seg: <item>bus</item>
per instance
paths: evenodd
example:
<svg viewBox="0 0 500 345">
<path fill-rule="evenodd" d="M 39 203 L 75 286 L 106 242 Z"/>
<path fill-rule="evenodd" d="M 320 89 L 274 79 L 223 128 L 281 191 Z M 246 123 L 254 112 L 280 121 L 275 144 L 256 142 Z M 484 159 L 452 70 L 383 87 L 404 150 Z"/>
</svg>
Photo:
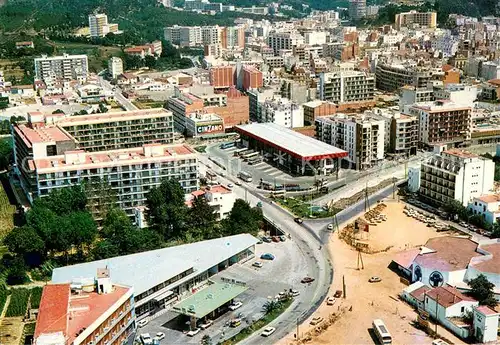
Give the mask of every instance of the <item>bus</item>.
<svg viewBox="0 0 500 345">
<path fill-rule="evenodd" d="M 241 156 L 239 155 L 244 154 L 249 151 L 247 148 L 240 148 L 242 149 L 238 149 L 234 151 L 234 156 Z"/>
<path fill-rule="evenodd" d="M 252 182 L 252 175 L 247 172 L 243 171 L 242 171 L 238 173 L 238 178 L 246 182 Z"/>
<path fill-rule="evenodd" d="M 263 158 L 261 157 L 255 157 L 253 158 L 248 160 L 247 162 L 249 165 L 253 165 L 263 162 Z"/>
<path fill-rule="evenodd" d="M 375 334 L 381 345 L 382 344 L 392 344 L 392 338 L 384 323 L 381 319 L 376 319 L 372 321 L 372 326 Z"/>
<path fill-rule="evenodd" d="M 251 159 L 256 157 L 260 155 L 259 154 L 258 152 L 252 152 L 247 154 L 242 157 L 245 161 L 251 160 Z"/>
<path fill-rule="evenodd" d="M 236 146 L 236 142 L 228 142 L 220 144 L 220 149 L 224 149 L 231 148 Z"/>
</svg>

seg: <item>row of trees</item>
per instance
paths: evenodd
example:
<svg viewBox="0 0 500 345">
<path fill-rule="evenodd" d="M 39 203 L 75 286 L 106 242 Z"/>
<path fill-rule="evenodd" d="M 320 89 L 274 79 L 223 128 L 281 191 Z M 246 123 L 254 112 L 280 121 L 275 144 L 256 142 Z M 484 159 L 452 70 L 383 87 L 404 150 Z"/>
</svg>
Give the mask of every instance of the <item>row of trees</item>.
<svg viewBox="0 0 500 345">
<path fill-rule="evenodd" d="M 463 206 L 460 202 L 456 200 L 452 200 L 443 206 L 445 211 L 452 216 L 458 216 L 458 218 L 462 220 L 472 224 L 482 229 L 492 232 L 491 237 L 494 238 L 500 238 L 500 223 L 496 223 L 492 225 L 485 220 L 482 215 L 478 214 L 474 214 L 471 210 Z"/>
</svg>

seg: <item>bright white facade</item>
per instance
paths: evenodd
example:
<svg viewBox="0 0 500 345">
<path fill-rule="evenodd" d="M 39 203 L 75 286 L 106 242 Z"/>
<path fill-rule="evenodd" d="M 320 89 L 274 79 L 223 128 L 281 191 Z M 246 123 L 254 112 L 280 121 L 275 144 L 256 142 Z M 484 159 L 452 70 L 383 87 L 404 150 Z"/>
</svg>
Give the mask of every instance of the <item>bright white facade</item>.
<svg viewBox="0 0 500 345">
<path fill-rule="evenodd" d="M 473 309 L 473 327 L 475 331 L 475 337 L 479 342 L 484 343 L 489 343 L 487 342 L 496 343 L 497 341 L 497 335 L 498 331 L 499 319 L 500 314 L 486 306 L 480 306 Z"/>
<path fill-rule="evenodd" d="M 108 71 L 112 78 L 115 79 L 121 74 L 123 73 L 123 60 L 118 57 L 112 57 L 108 62 Z"/>
<path fill-rule="evenodd" d="M 319 99 L 325 101 L 336 102 L 334 103 L 369 101 L 373 100 L 375 87 L 375 78 L 360 71 L 343 71 L 341 72 L 337 72 L 321 73 L 318 88 Z"/>
<path fill-rule="evenodd" d="M 496 223 L 500 217 L 500 194 L 494 194 L 490 195 L 486 195 L 479 197 L 475 198 L 469 203 L 468 208 L 475 214 L 480 215 L 484 218 L 487 223 L 492 224 Z"/>
<path fill-rule="evenodd" d="M 260 113 L 259 122 L 265 123 L 270 122 L 289 128 L 302 127 L 304 126 L 304 115 L 303 108 L 297 104 L 285 98 L 280 98 L 276 99 L 266 100 L 260 104 Z"/>
<path fill-rule="evenodd" d="M 190 194 L 186 195 L 186 201 L 189 207 L 195 198 L 199 197 L 203 197 L 207 200 L 208 204 L 212 207 L 217 217 L 217 220 L 221 220 L 226 218 L 229 214 L 231 210 L 236 199 L 234 194 L 231 189 L 225 186 L 221 185 L 217 185 L 213 186 L 207 186 L 206 189 L 202 190 L 195 191 Z"/>
<path fill-rule="evenodd" d="M 84 80 L 88 77 L 88 60 L 87 55 L 71 55 L 65 54 L 62 56 L 49 57 L 43 54 L 40 58 L 34 58 L 35 78 L 41 80 L 52 77 L 60 78 L 68 80 L 75 80 L 79 79 Z"/>
<path fill-rule="evenodd" d="M 415 193 L 419 191 L 420 187 L 420 167 L 409 167 L 408 170 L 408 190 L 413 193 Z"/>
</svg>

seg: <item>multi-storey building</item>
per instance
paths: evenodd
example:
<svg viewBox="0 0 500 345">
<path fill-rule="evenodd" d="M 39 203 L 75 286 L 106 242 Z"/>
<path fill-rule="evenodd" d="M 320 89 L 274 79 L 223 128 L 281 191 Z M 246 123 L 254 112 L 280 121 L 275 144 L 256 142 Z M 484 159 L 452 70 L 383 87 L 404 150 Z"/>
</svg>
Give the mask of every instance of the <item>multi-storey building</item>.
<svg viewBox="0 0 500 345">
<path fill-rule="evenodd" d="M 432 87 L 428 87 L 418 88 L 410 86 L 403 86 L 400 91 L 399 106 L 400 110 L 403 110 L 405 106 L 414 104 L 415 103 L 427 102 L 435 100 L 434 91 Z"/>
<path fill-rule="evenodd" d="M 221 37 L 221 42 L 222 48 L 243 48 L 245 44 L 245 26 L 236 26 L 232 27 L 223 27 Z"/>
<path fill-rule="evenodd" d="M 260 118 L 258 118 L 258 122 L 265 123 L 274 123 L 287 128 L 303 127 L 304 125 L 303 108 L 287 99 L 278 97 L 277 99 L 266 100 L 260 105 L 261 107 Z"/>
<path fill-rule="evenodd" d="M 263 75 L 261 71 L 260 71 L 256 68 L 252 66 L 244 66 L 243 69 L 243 85 L 242 85 L 244 90 L 260 88 L 263 87 Z"/>
<path fill-rule="evenodd" d="M 210 68 L 209 73 L 209 78 L 210 84 L 215 88 L 224 88 L 226 89 L 230 87 L 235 85 L 235 81 L 234 70 L 233 66 L 215 66 Z"/>
<path fill-rule="evenodd" d="M 108 18 L 106 14 L 91 14 L 88 18 L 89 21 L 90 37 L 93 38 L 105 37 L 109 33 L 117 34 L 122 32 L 118 30 L 118 24 L 108 23 Z"/>
<path fill-rule="evenodd" d="M 406 85 L 424 89 L 433 80 L 439 80 L 444 74 L 443 72 L 427 67 L 420 67 L 412 63 L 378 63 L 376 67 L 376 87 L 381 90 L 393 92 Z"/>
<path fill-rule="evenodd" d="M 186 203 L 190 208 L 194 199 L 200 197 L 204 197 L 212 208 L 217 217 L 218 221 L 227 218 L 232 208 L 235 201 L 235 196 L 232 190 L 225 186 L 221 185 L 216 185 L 212 186 L 208 186 L 204 189 L 193 192 L 189 195 L 187 195 Z"/>
<path fill-rule="evenodd" d="M 223 27 L 221 27 L 217 25 L 213 26 L 204 26 L 201 28 L 202 40 L 203 44 L 205 45 L 220 44 L 221 42 L 221 38 L 223 30 Z"/>
<path fill-rule="evenodd" d="M 436 28 L 437 24 L 437 12 L 419 12 L 412 10 L 413 11 L 402 13 L 396 14 L 395 21 L 395 28 L 400 31 L 402 27 L 406 27 L 411 26 L 416 24 L 422 27 L 432 28 Z"/>
<path fill-rule="evenodd" d="M 452 200 L 458 200 L 463 206 L 467 206 L 470 201 L 485 194 L 489 194 L 493 189 L 494 183 L 494 164 L 492 160 L 464 151 L 457 149 L 450 149 L 441 153 L 440 155 L 436 155 L 421 165 L 420 178 L 420 192 L 421 196 L 437 204 L 445 204 Z"/>
<path fill-rule="evenodd" d="M 33 340 L 33 345 L 79 345 L 98 344 L 119 345 L 127 342 L 136 329 L 136 316 L 134 306 L 134 295 L 133 288 L 111 283 L 108 271 L 103 264 L 103 268 L 97 271 L 97 278 L 82 281 L 60 284 L 54 284 L 44 285 Z"/>
<path fill-rule="evenodd" d="M 174 25 L 173 27 L 164 27 L 164 35 L 165 39 L 173 44 L 177 44 L 181 46 L 197 46 L 202 44 L 202 34 L 201 27 L 197 26 L 182 26 Z"/>
<path fill-rule="evenodd" d="M 319 92 L 319 98 L 322 100 L 338 103 L 372 101 L 374 97 L 375 85 L 375 78 L 359 71 L 344 71 L 342 72 L 335 72 L 323 73 L 320 75 Z"/>
<path fill-rule="evenodd" d="M 107 153 L 122 149 L 137 148 L 141 149 L 142 145 L 155 143 L 168 144 L 173 143 L 173 118 L 172 113 L 163 109 L 152 109 L 118 113 L 68 117 L 35 113 L 28 114 L 29 124 L 21 124 L 13 126 L 15 167 L 14 171 L 19 178 L 22 186 L 30 201 L 41 195 L 45 195 L 53 185 L 41 181 L 39 175 L 45 165 L 50 164 L 59 177 L 54 186 L 62 186 L 66 183 L 76 183 L 80 181 L 80 175 L 74 176 L 75 172 L 67 172 L 75 170 L 79 171 L 77 166 L 70 164 L 63 158 L 66 152 L 79 152 L 78 156 L 82 159 L 92 159 L 91 163 L 97 166 L 101 163 L 100 156 L 109 157 L 101 162 L 106 167 L 116 165 L 117 160 L 109 159 L 116 156 Z M 106 172 L 91 167 L 90 176 L 98 175 L 106 178 Z M 95 152 L 96 156 L 92 158 L 90 152 Z M 46 162 L 41 165 L 37 166 L 36 162 Z M 52 158 L 56 159 L 52 163 L 48 163 Z"/>
<path fill-rule="evenodd" d="M 348 152 L 348 156 L 345 158 L 349 163 L 351 167 L 360 170 L 366 169 L 376 165 L 384 159 L 385 134 L 385 121 L 370 116 L 365 114 L 358 116 L 351 116 L 343 114 L 338 114 L 331 117 L 319 117 L 315 119 L 316 129 L 316 138 L 321 141 L 340 148 Z"/>
<path fill-rule="evenodd" d="M 349 3 L 349 18 L 356 21 L 366 17 L 366 0 L 350 0 Z"/>
<path fill-rule="evenodd" d="M 408 156 L 417 154 L 418 138 L 418 121 L 416 116 L 410 116 L 403 114 L 397 113 L 393 115 L 390 123 L 389 146 L 389 151 L 394 154 Z"/>
<path fill-rule="evenodd" d="M 225 132 L 224 126 L 224 122 L 222 118 L 214 113 L 196 112 L 187 115 L 185 121 L 185 134 L 188 136 L 197 137 L 201 137 L 205 136 L 208 137 L 221 134 Z"/>
<path fill-rule="evenodd" d="M 119 75 L 123 73 L 123 60 L 118 57 L 112 57 L 108 62 L 108 71 L 112 78 L 112 79 L 116 79 Z"/>
<path fill-rule="evenodd" d="M 267 41 L 269 47 L 273 49 L 275 55 L 281 50 L 292 50 L 296 46 L 304 44 L 304 37 L 296 32 L 274 32 L 269 34 Z"/>
<path fill-rule="evenodd" d="M 313 101 L 302 104 L 304 111 L 304 119 L 305 125 L 311 125 L 315 123 L 315 118 L 325 116 L 330 116 L 335 114 L 338 106 L 334 103 L 322 101 Z"/>
<path fill-rule="evenodd" d="M 471 137 L 472 118 L 471 120 L 472 107 L 468 106 L 458 105 L 450 101 L 444 100 L 440 100 L 430 103 L 419 103 L 405 107 L 404 113 L 418 117 L 419 127 L 418 135 L 420 145 L 430 146 L 438 144 L 450 143 L 456 145 L 469 141 Z"/>
<path fill-rule="evenodd" d="M 86 79 L 88 75 L 88 62 L 87 55 L 71 55 L 65 54 L 62 56 L 47 57 L 47 55 L 42 55 L 42 57 L 34 59 L 35 79 L 44 80 L 47 78 L 60 78 L 66 80 Z"/>
</svg>

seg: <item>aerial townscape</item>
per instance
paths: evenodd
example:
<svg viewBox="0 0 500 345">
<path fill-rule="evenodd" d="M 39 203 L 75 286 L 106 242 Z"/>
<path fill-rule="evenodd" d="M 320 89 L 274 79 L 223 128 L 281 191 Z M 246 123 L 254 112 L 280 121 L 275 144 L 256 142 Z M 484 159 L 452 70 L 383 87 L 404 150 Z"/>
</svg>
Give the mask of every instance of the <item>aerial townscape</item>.
<svg viewBox="0 0 500 345">
<path fill-rule="evenodd" d="M 272 0 L 0 0 L 0 345 L 182 345 L 475 344 L 500 344 L 500 3 L 492 0 L 461 1 L 443 0 L 289 0 L 276 2 Z"/>
</svg>

